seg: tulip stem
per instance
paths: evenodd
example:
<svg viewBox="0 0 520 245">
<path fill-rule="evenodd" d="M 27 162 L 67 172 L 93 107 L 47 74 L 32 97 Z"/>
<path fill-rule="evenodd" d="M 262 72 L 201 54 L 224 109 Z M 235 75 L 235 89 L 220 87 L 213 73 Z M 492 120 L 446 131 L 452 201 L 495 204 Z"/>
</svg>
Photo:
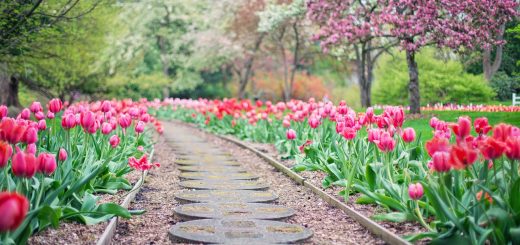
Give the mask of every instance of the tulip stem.
<svg viewBox="0 0 520 245">
<path fill-rule="evenodd" d="M 418 203 L 418 201 L 414 201 L 416 208 L 415 206 L 415 211 L 418 219 L 421 224 L 422 225 L 427 229 L 430 231 L 434 231 L 433 230 L 425 221 L 420 210 Z"/>
</svg>

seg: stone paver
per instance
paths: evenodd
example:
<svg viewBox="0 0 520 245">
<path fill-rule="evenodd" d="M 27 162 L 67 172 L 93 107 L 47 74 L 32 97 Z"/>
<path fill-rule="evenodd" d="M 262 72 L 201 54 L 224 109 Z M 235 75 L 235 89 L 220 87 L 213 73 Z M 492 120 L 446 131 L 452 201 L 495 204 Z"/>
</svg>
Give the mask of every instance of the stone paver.
<svg viewBox="0 0 520 245">
<path fill-rule="evenodd" d="M 236 244 L 266 244 L 293 243 L 303 241 L 312 236 L 312 231 L 300 225 L 271 220 L 287 218 L 295 214 L 295 210 L 283 206 L 268 204 L 278 198 L 275 194 L 267 190 L 269 186 L 265 183 L 257 181 L 258 177 L 244 170 L 233 158 L 228 152 L 204 141 L 203 139 L 190 134 L 179 129 L 173 138 L 174 151 L 178 157 L 174 162 L 182 172 L 179 177 L 186 180 L 179 182 L 186 190 L 175 194 L 175 198 L 185 204 L 175 208 L 174 214 L 184 220 L 192 220 L 175 224 L 169 231 L 169 238 L 173 242 Z"/>
</svg>

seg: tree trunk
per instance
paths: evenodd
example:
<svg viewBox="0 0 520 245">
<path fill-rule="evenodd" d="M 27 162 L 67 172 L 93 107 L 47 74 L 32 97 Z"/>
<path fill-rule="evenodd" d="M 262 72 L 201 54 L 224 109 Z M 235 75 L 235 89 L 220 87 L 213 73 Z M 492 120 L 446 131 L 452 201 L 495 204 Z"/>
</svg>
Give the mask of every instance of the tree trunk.
<svg viewBox="0 0 520 245">
<path fill-rule="evenodd" d="M 12 76 L 10 74 L 7 63 L 3 62 L 5 63 L 0 63 L 0 92 L 0 105 L 13 106 L 17 107 L 21 107 L 18 96 L 19 80 Z"/>
<path fill-rule="evenodd" d="M 415 114 L 420 114 L 420 99 L 419 82 L 418 69 L 417 64 L 415 60 L 415 52 L 413 51 L 408 51 L 407 49 L 406 54 L 406 58 L 408 66 L 409 76 L 410 79 L 408 89 L 409 89 L 410 109 L 410 113 Z"/>
<path fill-rule="evenodd" d="M 245 75 L 241 76 L 242 72 L 238 72 L 239 78 L 239 86 L 238 97 L 242 100 L 245 96 L 245 90 L 250 77 L 252 72 L 253 64 L 255 57 L 256 53 L 259 49 L 265 35 L 266 34 L 262 34 L 256 39 L 255 44 L 252 54 L 248 59 L 245 64 L 244 69 L 244 74 Z"/>
<path fill-rule="evenodd" d="M 487 48 L 483 52 L 483 66 L 484 76 L 487 81 L 491 81 L 491 80 L 494 75 L 498 70 L 500 67 L 502 59 L 503 47 L 503 45 L 500 45 L 496 47 L 495 53 L 495 57 L 491 61 L 491 51 L 492 47 Z M 503 40 L 503 34 L 505 30 L 505 24 L 501 25 L 500 29 L 497 40 Z"/>
</svg>

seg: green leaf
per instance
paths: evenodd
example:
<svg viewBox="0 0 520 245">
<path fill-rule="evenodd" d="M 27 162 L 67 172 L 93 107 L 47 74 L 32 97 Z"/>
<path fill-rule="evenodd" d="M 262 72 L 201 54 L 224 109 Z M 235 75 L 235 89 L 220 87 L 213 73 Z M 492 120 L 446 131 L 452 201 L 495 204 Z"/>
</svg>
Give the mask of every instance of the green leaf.
<svg viewBox="0 0 520 245">
<path fill-rule="evenodd" d="M 96 203 L 99 198 L 89 193 L 85 193 L 84 197 L 83 198 L 83 203 L 80 210 L 83 211 L 91 211 L 95 209 Z"/>
<path fill-rule="evenodd" d="M 376 203 L 375 200 L 365 195 L 362 195 L 356 199 L 356 203 L 359 204 L 374 204 Z"/>
<path fill-rule="evenodd" d="M 370 190 L 373 191 L 375 190 L 376 186 L 376 175 L 370 164 L 367 164 L 366 167 L 365 175 L 366 181 L 368 185 Z"/>
<path fill-rule="evenodd" d="M 400 223 L 403 222 L 413 220 L 413 217 L 410 217 L 407 213 L 399 212 L 391 212 L 389 213 L 373 215 L 371 218 L 377 221 L 387 221 Z"/>
<path fill-rule="evenodd" d="M 419 233 L 411 235 L 407 235 L 403 236 L 404 239 L 412 243 L 413 243 L 416 241 L 426 238 L 435 238 L 440 234 L 436 232 L 422 232 L 420 233 Z"/>
<path fill-rule="evenodd" d="M 514 228 L 510 228 L 509 231 L 510 237 L 512 238 L 513 244 L 520 244 L 520 227 L 516 227 Z"/>
<path fill-rule="evenodd" d="M 113 203 L 104 203 L 106 204 L 101 204 L 97 209 L 98 212 L 103 212 L 109 214 L 113 214 L 122 217 L 127 218 L 131 218 L 131 215 L 129 211 L 125 208 L 117 204 Z"/>
<path fill-rule="evenodd" d="M 38 211 L 37 218 L 39 223 L 38 230 L 42 230 L 49 225 L 52 225 L 53 228 L 57 228 L 59 226 L 59 222 L 62 213 L 60 208 L 53 209 L 52 207 L 48 206 L 44 206 Z"/>
</svg>

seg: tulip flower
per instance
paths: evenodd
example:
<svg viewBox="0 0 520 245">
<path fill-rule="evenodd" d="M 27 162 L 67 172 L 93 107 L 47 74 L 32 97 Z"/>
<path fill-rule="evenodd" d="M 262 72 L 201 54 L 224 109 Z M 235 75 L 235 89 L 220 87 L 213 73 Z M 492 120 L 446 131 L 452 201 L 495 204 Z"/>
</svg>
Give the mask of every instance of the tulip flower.
<svg viewBox="0 0 520 245">
<path fill-rule="evenodd" d="M 64 114 L 62 118 L 62 127 L 66 129 L 70 129 L 75 127 L 76 125 L 76 118 L 74 114 Z"/>
<path fill-rule="evenodd" d="M 442 151 L 438 151 L 434 153 L 432 157 L 432 167 L 435 171 L 440 172 L 446 172 L 450 170 L 451 169 L 450 158 L 450 154 L 447 152 Z"/>
<path fill-rule="evenodd" d="M 31 112 L 28 108 L 24 108 L 20 114 L 20 116 L 19 114 L 20 118 L 27 120 L 31 119 L 30 118 Z"/>
<path fill-rule="evenodd" d="M 28 144 L 26 148 L 25 152 L 29 154 L 36 154 L 37 150 L 37 148 L 36 144 Z"/>
<path fill-rule="evenodd" d="M 357 132 L 354 128 L 350 127 L 345 127 L 342 132 L 341 135 L 347 140 L 351 140 L 355 138 L 357 133 Z"/>
<path fill-rule="evenodd" d="M 4 140 L 7 141 L 12 144 L 16 144 L 20 142 L 24 136 L 26 130 L 26 126 L 18 124 L 15 120 L 11 118 L 8 118 L 1 121 L 0 126 L 0 140 Z"/>
<path fill-rule="evenodd" d="M 471 120 L 469 117 L 463 116 L 465 117 L 459 117 L 458 119 L 458 123 L 453 125 L 452 126 L 452 130 L 455 135 L 456 135 L 458 140 L 462 140 L 469 135 L 470 135 L 471 129 Z"/>
<path fill-rule="evenodd" d="M 6 166 L 9 160 L 12 155 L 13 151 L 12 146 L 6 142 L 0 140 L 0 168 L 2 168 Z"/>
<path fill-rule="evenodd" d="M 21 224 L 24 220 L 27 213 L 29 209 L 29 203 L 28 199 L 24 196 L 20 194 L 13 192 L 0 192 L 0 213 L 3 215 L 0 215 L 0 233 L 16 230 Z"/>
<path fill-rule="evenodd" d="M 477 159 L 478 155 L 477 151 L 466 147 L 455 145 L 451 147 L 450 154 L 450 163 L 454 168 L 459 169 L 463 169 L 470 165 L 472 165 Z"/>
<path fill-rule="evenodd" d="M 124 129 L 128 128 L 132 123 L 132 119 L 130 115 L 126 114 L 124 114 L 120 116 L 118 121 L 120 126 Z"/>
<path fill-rule="evenodd" d="M 379 149 L 384 152 L 389 152 L 394 150 L 396 144 L 395 140 L 391 137 L 389 132 L 383 132 L 379 140 L 375 142 Z"/>
<path fill-rule="evenodd" d="M 430 157 L 432 157 L 435 152 L 441 151 L 448 152 L 450 148 L 449 142 L 448 139 L 447 139 L 443 137 L 435 137 L 430 140 L 431 141 L 426 142 L 425 147 Z"/>
<path fill-rule="evenodd" d="M 36 114 L 36 113 L 44 111 L 43 110 L 43 108 L 40 102 L 36 102 L 36 101 L 32 103 L 29 108 L 32 113 Z"/>
<path fill-rule="evenodd" d="M 320 120 L 316 117 L 310 117 L 308 121 L 309 126 L 314 129 L 318 127 L 320 123 Z"/>
<path fill-rule="evenodd" d="M 409 143 L 414 141 L 416 136 L 415 130 L 412 128 L 409 127 L 404 129 L 402 134 L 402 138 L 404 142 Z"/>
<path fill-rule="evenodd" d="M 488 120 L 486 117 L 482 117 L 481 118 L 477 118 L 474 122 L 475 132 L 479 134 L 486 134 L 493 128 L 489 125 Z"/>
<path fill-rule="evenodd" d="M 311 140 L 307 140 L 303 145 L 299 146 L 299 151 L 302 153 L 304 153 L 304 149 L 308 146 L 312 144 L 312 141 Z"/>
<path fill-rule="evenodd" d="M 38 123 L 38 130 L 42 131 L 46 130 L 47 127 L 46 122 L 45 120 L 40 120 Z"/>
<path fill-rule="evenodd" d="M 23 141 L 27 144 L 33 144 L 37 142 L 38 140 L 38 131 L 37 129 L 33 127 L 29 127 L 25 132 L 23 139 Z"/>
<path fill-rule="evenodd" d="M 107 135 L 111 133 L 113 129 L 112 125 L 110 123 L 104 122 L 102 125 L 101 130 L 102 134 Z"/>
<path fill-rule="evenodd" d="M 286 136 L 288 140 L 294 140 L 296 137 L 296 132 L 292 129 L 288 129 L 286 132 Z"/>
<path fill-rule="evenodd" d="M 88 131 L 90 128 L 95 127 L 96 120 L 95 119 L 95 114 L 91 111 L 85 111 L 80 114 L 80 123 L 84 130 Z"/>
<path fill-rule="evenodd" d="M 135 132 L 139 134 L 143 132 L 144 132 L 145 127 L 145 123 L 141 121 L 140 121 L 136 124 L 135 128 Z"/>
<path fill-rule="evenodd" d="M 112 147 L 113 148 L 115 148 L 119 145 L 120 141 L 119 137 L 116 135 L 112 135 L 114 136 L 110 137 L 109 142 Z"/>
<path fill-rule="evenodd" d="M 57 113 L 61 111 L 63 107 L 63 104 L 61 100 L 56 98 L 54 99 L 53 99 L 49 102 L 48 107 L 49 111 L 53 113 Z"/>
<path fill-rule="evenodd" d="M 35 117 L 39 122 L 39 120 L 43 120 L 45 118 L 45 114 L 41 111 L 37 112 L 36 112 L 34 116 L 35 116 Z"/>
<path fill-rule="evenodd" d="M 8 113 L 8 109 L 7 106 L 3 105 L 0 105 L 0 119 L 4 119 L 2 118 L 7 117 Z"/>
<path fill-rule="evenodd" d="M 512 132 L 512 126 L 507 124 L 501 123 L 500 123 L 493 128 L 493 138 L 494 138 L 502 142 L 506 142 L 509 137 L 511 136 Z"/>
<path fill-rule="evenodd" d="M 107 100 L 106 100 L 102 102 L 101 109 L 102 112 L 105 113 L 109 112 L 111 109 L 111 102 Z"/>
<path fill-rule="evenodd" d="M 59 161 L 66 161 L 68 157 L 68 153 L 67 152 L 64 148 L 60 148 L 58 157 Z"/>
<path fill-rule="evenodd" d="M 158 163 L 152 163 L 154 164 L 149 163 L 147 159 L 147 155 L 145 154 L 138 160 L 134 157 L 130 157 L 128 162 L 129 166 L 137 170 L 143 171 L 151 169 L 153 167 L 160 167 L 160 164 Z"/>
<path fill-rule="evenodd" d="M 512 137 L 506 140 L 506 149 L 505 153 L 508 158 L 512 160 L 520 160 L 520 137 Z"/>
<path fill-rule="evenodd" d="M 51 175 L 55 170 L 57 166 L 56 162 L 56 158 L 55 155 L 48 153 L 40 153 L 37 159 L 38 165 L 38 171 L 47 175 Z"/>
<path fill-rule="evenodd" d="M 22 151 L 17 147 L 17 153 L 13 156 L 12 161 L 12 171 L 15 176 L 27 178 L 32 178 L 36 172 L 37 168 L 38 168 L 36 156 L 34 154 L 26 153 Z"/>
<path fill-rule="evenodd" d="M 485 159 L 490 160 L 492 160 L 501 157 L 504 152 L 506 149 L 506 144 L 495 139 L 495 138 L 490 137 L 488 138 L 482 142 L 481 142 L 479 147 L 481 152 Z"/>
<path fill-rule="evenodd" d="M 418 183 L 414 184 L 410 184 L 408 190 L 409 195 L 411 199 L 416 200 L 417 200 L 421 199 L 424 194 L 423 185 L 422 187 L 421 183 Z"/>
<path fill-rule="evenodd" d="M 54 113 L 49 111 L 47 114 L 47 118 L 50 119 L 54 119 L 55 118 L 55 114 Z"/>
</svg>

